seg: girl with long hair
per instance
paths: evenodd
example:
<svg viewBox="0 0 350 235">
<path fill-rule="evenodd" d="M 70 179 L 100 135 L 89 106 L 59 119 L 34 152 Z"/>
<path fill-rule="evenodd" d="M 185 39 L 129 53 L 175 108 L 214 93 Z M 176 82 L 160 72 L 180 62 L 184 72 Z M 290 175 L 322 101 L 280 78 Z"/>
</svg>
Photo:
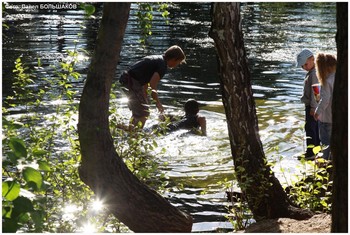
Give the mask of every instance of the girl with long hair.
<svg viewBox="0 0 350 235">
<path fill-rule="evenodd" d="M 335 55 L 324 53 L 318 53 L 316 57 L 316 70 L 318 79 L 321 85 L 320 98 L 314 115 L 315 119 L 319 121 L 319 127 L 320 137 L 322 148 L 323 158 L 327 160 L 331 160 L 330 145 L 331 136 L 332 128 L 332 104 L 333 88 L 335 77 L 337 60 Z"/>
</svg>

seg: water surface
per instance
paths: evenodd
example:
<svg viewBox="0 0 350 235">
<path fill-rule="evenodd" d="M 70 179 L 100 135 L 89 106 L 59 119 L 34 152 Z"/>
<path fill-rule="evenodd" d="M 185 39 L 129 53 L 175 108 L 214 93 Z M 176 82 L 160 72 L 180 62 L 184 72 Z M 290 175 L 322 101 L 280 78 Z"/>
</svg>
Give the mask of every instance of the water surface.
<svg viewBox="0 0 350 235">
<path fill-rule="evenodd" d="M 200 113 L 207 118 L 208 137 L 204 137 L 184 133 L 180 131 L 156 139 L 160 146 L 168 150 L 164 153 L 155 151 L 160 162 L 167 162 L 167 166 L 161 169 L 169 179 L 169 187 L 180 186 L 177 190 L 170 190 L 166 195 L 173 204 L 192 214 L 194 218 L 193 231 L 212 231 L 218 228 L 232 228 L 224 217 L 227 213 L 225 189 L 220 182 L 233 180 L 233 165 L 227 131 L 227 125 L 221 101 L 221 96 L 217 71 L 217 63 L 213 41 L 208 35 L 210 27 L 210 4 L 202 3 L 174 3 L 170 9 L 170 23 L 166 24 L 159 13 L 155 13 L 153 34 L 145 47 L 139 44 L 140 37 L 135 15 L 137 5 L 133 4 L 119 63 L 117 67 L 116 82 L 120 72 L 145 55 L 162 53 L 170 46 L 176 44 L 182 47 L 187 55 L 186 64 L 170 71 L 162 80 L 159 87 L 159 96 L 168 110 L 180 111 L 187 98 L 195 98 L 202 104 Z M 294 156 L 304 150 L 303 131 L 304 108 L 300 101 L 305 73 L 302 69 L 295 67 L 295 56 L 303 48 L 309 48 L 315 52 L 321 51 L 335 53 L 336 14 L 335 3 L 263 3 L 243 3 L 241 8 L 244 37 L 252 78 L 252 86 L 256 103 L 261 138 L 267 158 L 271 161 L 282 159 L 273 170 L 281 181 L 286 182 L 279 168 L 283 166 L 290 174 L 299 172 L 298 163 Z M 78 40 L 77 47 L 92 53 L 94 46 L 102 10 L 98 6 L 94 19 L 86 19 L 81 10 L 62 11 L 56 12 L 45 10 L 33 11 L 9 10 L 3 20 L 11 27 L 3 32 L 3 96 L 11 94 L 11 87 L 13 63 L 18 56 L 23 55 L 23 60 L 31 66 L 35 66 L 38 57 L 42 58 L 44 70 L 39 72 L 38 76 L 46 76 L 50 70 L 49 64 L 56 63 L 66 56 L 66 50 L 72 50 L 76 47 L 74 41 Z M 130 113 L 125 104 L 125 96 L 116 85 L 112 91 L 118 97 L 111 100 L 111 105 L 117 105 L 119 113 L 124 116 L 126 123 Z M 79 81 L 74 81 L 74 88 L 81 92 L 89 63 L 90 56 L 82 53 L 78 71 L 83 75 Z M 47 112 L 50 113 L 55 103 L 47 99 Z M 24 110 L 12 110 L 12 114 L 24 113 Z M 156 110 L 153 106 L 152 117 L 156 118 Z M 146 125 L 152 125 L 157 121 L 151 120 Z"/>
</svg>

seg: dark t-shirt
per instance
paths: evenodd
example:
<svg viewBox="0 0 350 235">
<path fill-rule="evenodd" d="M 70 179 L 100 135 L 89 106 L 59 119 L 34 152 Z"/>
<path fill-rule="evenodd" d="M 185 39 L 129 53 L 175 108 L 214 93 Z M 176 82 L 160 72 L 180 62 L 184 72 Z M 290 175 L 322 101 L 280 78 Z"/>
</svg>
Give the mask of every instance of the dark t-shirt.
<svg viewBox="0 0 350 235">
<path fill-rule="evenodd" d="M 168 125 L 168 130 L 170 131 L 174 131 L 180 129 L 188 129 L 197 128 L 200 126 L 197 120 L 198 119 L 198 115 L 185 115 L 181 120 L 174 122 Z"/>
<path fill-rule="evenodd" d="M 151 78 L 156 71 L 160 76 L 161 79 L 167 71 L 167 64 L 163 56 L 161 55 L 150 55 L 152 56 L 147 56 L 145 57 L 141 60 L 137 62 L 132 66 L 131 67 L 128 72 L 135 80 L 139 81 L 141 85 L 144 85 L 150 82 Z"/>
</svg>

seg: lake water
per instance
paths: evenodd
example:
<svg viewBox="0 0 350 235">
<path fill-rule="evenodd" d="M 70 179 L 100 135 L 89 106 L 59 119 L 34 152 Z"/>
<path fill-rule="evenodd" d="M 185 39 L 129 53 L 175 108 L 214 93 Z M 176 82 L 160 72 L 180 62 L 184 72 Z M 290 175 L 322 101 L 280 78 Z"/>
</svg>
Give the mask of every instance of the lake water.
<svg viewBox="0 0 350 235">
<path fill-rule="evenodd" d="M 210 3 L 173 3 L 170 9 L 169 25 L 164 22 L 159 13 L 155 13 L 153 34 L 146 47 L 139 44 L 140 36 L 135 17 L 136 5 L 132 4 L 132 9 L 117 70 L 116 81 L 120 72 L 145 55 L 161 53 L 174 43 L 184 48 L 188 63 L 170 71 L 162 80 L 159 87 L 159 96 L 166 109 L 178 112 L 188 98 L 196 98 L 201 104 L 201 112 L 207 119 L 208 137 L 185 135 L 180 131 L 157 139 L 158 145 L 167 149 L 165 153 L 155 151 L 159 160 L 169 163 L 162 170 L 169 179 L 169 186 L 182 185 L 181 189 L 169 191 L 166 195 L 173 204 L 190 213 L 194 218 L 193 231 L 213 231 L 219 228 L 232 228 L 225 218 L 227 214 L 225 189 L 219 182 L 233 180 L 233 165 L 227 131 L 227 126 L 222 104 L 217 71 L 215 50 L 212 39 L 208 37 L 210 26 Z M 276 3 L 263 2 L 259 3 L 243 3 L 241 7 L 244 36 L 252 77 L 252 83 L 259 122 L 260 135 L 268 161 L 279 161 L 273 169 L 277 177 L 284 183 L 280 167 L 292 174 L 299 172 L 298 165 L 295 155 L 304 151 L 304 108 L 300 101 L 305 73 L 302 69 L 295 67 L 295 56 L 303 48 L 309 48 L 315 52 L 319 51 L 336 53 L 336 12 L 335 3 Z M 80 39 L 77 47 L 92 52 L 95 43 L 101 12 L 99 7 L 94 19 L 85 19 L 82 10 L 56 11 L 44 9 L 35 11 L 22 8 L 8 9 L 9 14 L 4 16 L 4 20 L 11 28 L 3 32 L 3 96 L 10 95 L 13 64 L 16 58 L 21 55 L 26 63 L 33 67 L 40 56 L 47 73 L 49 63 L 55 63 L 65 56 L 65 51 L 74 49 L 74 40 Z M 126 123 L 130 113 L 125 104 L 125 95 L 116 87 L 111 91 L 117 95 L 117 99 L 111 100 L 111 105 L 117 105 L 119 113 L 124 116 Z M 77 69 L 82 75 L 82 79 L 74 84 L 75 89 L 81 91 L 89 63 L 89 56 L 83 55 Z M 25 112 L 23 110 L 12 110 L 11 115 Z M 55 104 L 49 101 L 48 112 Z M 156 113 L 154 107 L 151 117 L 156 118 Z M 146 124 L 154 124 L 154 119 Z M 78 38 L 78 32 L 83 36 Z"/>
</svg>

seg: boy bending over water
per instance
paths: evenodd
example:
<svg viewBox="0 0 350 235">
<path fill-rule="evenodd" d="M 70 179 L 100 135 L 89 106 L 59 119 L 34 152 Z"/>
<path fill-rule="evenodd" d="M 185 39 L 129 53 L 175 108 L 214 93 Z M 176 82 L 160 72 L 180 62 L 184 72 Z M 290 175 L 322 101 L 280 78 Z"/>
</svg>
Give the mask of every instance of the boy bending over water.
<svg viewBox="0 0 350 235">
<path fill-rule="evenodd" d="M 174 45 L 166 50 L 163 55 L 156 55 L 146 56 L 141 60 L 132 65 L 130 69 L 122 74 L 119 81 L 124 88 L 124 90 L 128 98 L 128 107 L 132 112 L 132 116 L 130 121 L 129 130 L 133 129 L 140 121 L 142 129 L 144 126 L 146 121 L 150 114 L 149 110 L 147 90 L 149 86 L 152 88 L 151 94 L 152 98 L 155 102 L 159 112 L 163 114 L 164 109 L 158 97 L 157 88 L 159 82 L 166 73 L 168 68 L 174 68 L 185 61 L 185 54 L 179 46 Z"/>
</svg>

